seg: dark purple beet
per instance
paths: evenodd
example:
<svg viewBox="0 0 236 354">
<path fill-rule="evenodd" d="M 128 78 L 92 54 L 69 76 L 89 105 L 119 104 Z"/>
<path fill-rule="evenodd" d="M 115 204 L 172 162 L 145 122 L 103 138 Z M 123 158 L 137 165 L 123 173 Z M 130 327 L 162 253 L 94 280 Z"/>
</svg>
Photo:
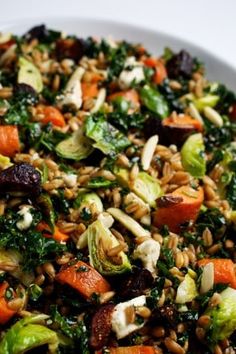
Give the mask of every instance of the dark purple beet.
<svg viewBox="0 0 236 354">
<path fill-rule="evenodd" d="M 23 83 L 19 83 L 15 85 L 13 91 L 14 94 L 29 94 L 33 96 L 37 97 L 37 94 L 33 87 L 27 84 Z"/>
<path fill-rule="evenodd" d="M 145 121 L 143 130 L 145 138 L 147 139 L 152 136 L 156 134 L 159 136 L 159 143 L 163 145 L 168 146 L 171 144 L 176 144 L 174 145 L 180 146 L 184 143 L 188 136 L 194 132 L 195 128 L 191 125 L 181 125 L 172 124 L 164 125 L 162 120 L 159 118 L 155 116 L 151 116 Z"/>
<path fill-rule="evenodd" d="M 151 287 L 153 283 L 153 277 L 151 273 L 146 269 L 134 268 L 133 272 L 131 274 L 127 275 L 123 278 L 122 279 L 119 284 L 119 288 L 117 290 L 121 298 L 126 299 L 135 297 L 139 296 L 143 294 L 145 290 Z"/>
<path fill-rule="evenodd" d="M 153 325 L 162 325 L 164 324 L 170 327 L 175 327 L 175 326 L 177 323 L 177 311 L 174 305 L 170 304 L 168 305 L 164 305 L 160 307 L 153 310 L 150 320 Z"/>
<path fill-rule="evenodd" d="M 159 143 L 162 144 L 166 145 L 166 140 L 164 136 L 164 133 L 162 124 L 162 120 L 156 116 L 150 116 L 144 123 L 144 125 L 143 132 L 146 139 L 147 139 L 156 134 L 159 136 Z"/>
<path fill-rule="evenodd" d="M 92 319 L 91 327 L 90 346 L 94 349 L 100 349 L 106 345 L 112 328 L 111 325 L 111 316 L 115 306 L 114 304 L 104 304 L 106 305 L 102 305 L 94 315 Z"/>
<path fill-rule="evenodd" d="M 182 50 L 177 54 L 173 55 L 173 57 L 167 62 L 166 67 L 168 73 L 168 77 L 172 79 L 177 79 L 181 77 L 186 78 L 190 78 L 193 70 L 193 59 L 187 51 L 183 50 Z"/>
<path fill-rule="evenodd" d="M 57 40 L 56 45 L 55 52 L 58 59 L 61 60 L 66 58 L 70 58 L 76 61 L 80 60 L 84 54 L 85 50 L 84 42 L 80 39 L 74 38 L 69 38 L 65 39 L 61 39 Z"/>
<path fill-rule="evenodd" d="M 6 193 L 17 192 L 23 195 L 27 194 L 36 196 L 40 194 L 41 190 L 41 174 L 31 165 L 27 163 L 19 163 L 21 164 L 16 164 L 0 172 L 0 193 Z"/>
<path fill-rule="evenodd" d="M 162 127 L 163 129 L 162 131 L 165 138 L 167 144 L 174 144 L 178 146 L 181 146 L 185 141 L 189 135 L 190 135 L 197 130 L 191 125 L 178 125 L 172 124 L 164 125 L 163 123 Z"/>
<path fill-rule="evenodd" d="M 39 25 L 32 28 L 24 35 L 24 37 L 27 41 L 31 41 L 33 39 L 43 40 L 44 39 L 48 36 L 48 31 L 45 25 L 43 24 L 41 25 Z"/>
</svg>

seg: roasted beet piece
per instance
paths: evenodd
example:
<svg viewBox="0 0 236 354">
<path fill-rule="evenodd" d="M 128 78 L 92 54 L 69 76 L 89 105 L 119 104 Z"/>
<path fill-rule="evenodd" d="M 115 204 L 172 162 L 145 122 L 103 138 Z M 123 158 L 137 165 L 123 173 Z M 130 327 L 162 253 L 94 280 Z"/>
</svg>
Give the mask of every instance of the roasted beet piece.
<svg viewBox="0 0 236 354">
<path fill-rule="evenodd" d="M 229 116 L 231 121 L 235 123 L 236 121 L 236 103 L 235 103 L 231 106 Z"/>
<path fill-rule="evenodd" d="M 43 24 L 34 27 L 27 32 L 24 36 L 24 38 L 28 41 L 29 41 L 33 39 L 43 40 L 44 39 L 48 36 L 48 31 L 45 25 Z"/>
<path fill-rule="evenodd" d="M 61 34 L 61 32 L 56 31 L 48 29 L 44 24 L 40 25 L 39 25 L 32 28 L 24 35 L 24 39 L 29 42 L 34 39 L 38 39 L 41 42 L 49 44 L 52 43 L 59 38 L 60 38 Z"/>
<path fill-rule="evenodd" d="M 181 147 L 188 137 L 190 135 L 195 132 L 196 132 L 196 128 L 195 130 L 194 126 L 188 125 L 176 125 L 172 124 L 174 125 L 163 125 L 163 133 L 168 144 L 174 144 L 178 146 L 179 147 Z"/>
<path fill-rule="evenodd" d="M 16 164 L 0 172 L 0 193 L 16 192 L 22 194 L 22 195 L 27 194 L 36 196 L 40 194 L 41 190 L 41 176 L 39 172 L 31 165 L 27 163 L 19 163 L 21 164 Z"/>
<path fill-rule="evenodd" d="M 34 88 L 27 84 L 21 83 L 20 84 L 16 84 L 14 87 L 13 94 L 15 99 L 20 101 L 22 102 L 26 102 L 30 105 L 37 103 L 38 99 L 38 95 Z"/>
<path fill-rule="evenodd" d="M 146 139 L 156 134 L 159 136 L 159 143 L 161 138 L 162 140 L 163 135 L 163 131 L 162 120 L 156 116 L 152 115 L 154 116 L 150 116 L 144 123 L 144 126 L 143 131 Z"/>
<path fill-rule="evenodd" d="M 150 319 L 151 323 L 155 324 L 156 325 L 162 325 L 164 324 L 171 327 L 175 327 L 175 326 L 177 322 L 177 311 L 174 305 L 170 304 L 168 305 L 164 305 L 158 308 L 157 308 L 153 311 Z"/>
<path fill-rule="evenodd" d="M 159 118 L 155 116 L 150 116 L 145 122 L 143 131 L 146 139 L 156 134 L 159 136 L 159 143 L 165 146 L 169 146 L 170 144 L 174 144 L 178 146 L 179 147 L 181 147 L 189 135 L 190 135 L 197 130 L 191 125 L 178 125 L 178 126 L 173 124 L 171 125 L 164 125 L 162 120 Z"/>
<path fill-rule="evenodd" d="M 124 277 L 120 282 L 118 292 L 121 298 L 126 299 L 136 297 L 142 295 L 146 289 L 150 288 L 152 285 L 154 280 L 152 274 L 146 269 L 134 268 L 133 272 L 130 274 Z"/>
<path fill-rule="evenodd" d="M 66 39 L 61 39 L 57 40 L 55 50 L 57 58 L 60 60 L 67 58 L 70 58 L 76 61 L 80 60 L 84 54 L 85 49 L 83 41 L 79 39 L 75 38 L 68 38 Z"/>
<path fill-rule="evenodd" d="M 193 59 L 187 51 L 183 50 L 182 50 L 177 54 L 173 55 L 173 57 L 167 62 L 166 66 L 168 74 L 168 77 L 172 79 L 177 79 L 181 77 L 184 78 L 188 78 L 191 76 L 193 69 Z"/>
<path fill-rule="evenodd" d="M 21 94 L 19 95 L 28 94 L 36 97 L 37 95 L 37 94 L 33 87 L 27 84 L 23 83 L 19 83 L 14 86 L 14 88 L 13 93 L 18 95 Z"/>
<path fill-rule="evenodd" d="M 106 345 L 107 342 L 111 331 L 111 316 L 115 306 L 114 304 L 104 304 L 106 305 L 102 305 L 94 315 L 92 319 L 91 327 L 90 346 L 94 349 L 99 349 Z"/>
</svg>

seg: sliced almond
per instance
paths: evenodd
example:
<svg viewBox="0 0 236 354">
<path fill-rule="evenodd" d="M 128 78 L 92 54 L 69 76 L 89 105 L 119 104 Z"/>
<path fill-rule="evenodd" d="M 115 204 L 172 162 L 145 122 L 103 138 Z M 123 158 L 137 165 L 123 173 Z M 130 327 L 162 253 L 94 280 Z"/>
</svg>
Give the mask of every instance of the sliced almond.
<svg viewBox="0 0 236 354">
<path fill-rule="evenodd" d="M 152 158 L 155 151 L 156 146 L 158 142 L 158 135 L 153 135 L 155 136 L 150 137 L 147 141 L 143 148 L 141 159 L 141 163 L 144 171 L 149 169 Z"/>
<path fill-rule="evenodd" d="M 150 237 L 151 235 L 149 231 L 145 229 L 136 221 L 132 218 L 126 214 L 121 210 L 117 208 L 110 208 L 106 211 L 109 213 L 118 221 L 125 227 L 130 231 L 137 237 L 141 237 L 145 236 Z"/>
<path fill-rule="evenodd" d="M 200 291 L 201 294 L 208 292 L 213 287 L 214 283 L 214 264 L 211 262 L 204 266 L 202 275 Z"/>
<path fill-rule="evenodd" d="M 192 103 L 190 103 L 189 106 L 189 112 L 191 116 L 203 124 L 204 123 L 202 118 L 198 110 L 194 104 Z"/>
<path fill-rule="evenodd" d="M 95 113 L 101 108 L 105 101 L 106 95 L 106 91 L 103 87 L 102 89 L 100 89 L 96 100 L 94 106 L 90 111 L 91 113 Z"/>
<path fill-rule="evenodd" d="M 217 111 L 212 108 L 207 106 L 207 107 L 204 108 L 204 114 L 206 118 L 216 126 L 218 127 L 222 127 L 223 123 L 223 120 L 221 116 Z"/>
</svg>

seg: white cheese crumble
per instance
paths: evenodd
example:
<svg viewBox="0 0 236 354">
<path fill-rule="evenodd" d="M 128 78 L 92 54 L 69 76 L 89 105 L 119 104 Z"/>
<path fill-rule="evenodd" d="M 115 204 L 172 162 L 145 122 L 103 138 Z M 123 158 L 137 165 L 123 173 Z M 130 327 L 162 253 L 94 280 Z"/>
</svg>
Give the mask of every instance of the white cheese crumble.
<svg viewBox="0 0 236 354">
<path fill-rule="evenodd" d="M 135 57 L 130 57 L 126 59 L 123 71 L 120 74 L 118 79 L 118 83 L 121 89 L 124 90 L 130 88 L 131 84 L 135 82 L 136 83 L 138 83 L 144 80 L 145 78 L 144 74 L 143 67 L 140 63 L 136 61 Z M 131 70 L 127 69 L 131 66 Z"/>
<path fill-rule="evenodd" d="M 132 306 L 135 308 L 146 305 L 146 296 L 142 295 L 126 302 L 120 303 L 116 305 L 112 314 L 111 322 L 112 326 L 112 330 L 116 333 L 117 338 L 119 339 L 123 338 L 127 336 L 131 333 L 143 327 L 145 323 L 145 320 L 142 324 L 134 323 L 127 323 L 126 313 L 126 309 Z"/>
<path fill-rule="evenodd" d="M 135 259 L 139 259 L 142 261 L 144 268 L 145 268 L 150 271 L 153 275 L 156 275 L 157 273 L 156 263 L 159 258 L 160 254 L 160 244 L 156 241 L 153 239 L 149 239 L 138 245 L 133 254 L 133 255 Z"/>
<path fill-rule="evenodd" d="M 22 231 L 28 229 L 30 226 L 33 220 L 33 217 L 29 210 L 33 208 L 30 206 L 24 206 L 18 213 L 21 217 L 22 215 L 22 219 L 17 222 L 16 225 L 18 229 Z"/>
<path fill-rule="evenodd" d="M 65 183 L 67 187 L 71 188 L 75 186 L 77 182 L 77 175 L 73 174 L 65 174 L 63 177 L 64 183 Z"/>
<path fill-rule="evenodd" d="M 74 72 L 70 78 L 67 84 L 64 92 L 62 96 L 58 97 L 58 103 L 63 106 L 67 105 L 72 106 L 76 109 L 80 108 L 82 104 L 82 97 L 81 80 L 84 74 L 85 70 L 85 69 L 81 67 L 78 67 Z"/>
</svg>

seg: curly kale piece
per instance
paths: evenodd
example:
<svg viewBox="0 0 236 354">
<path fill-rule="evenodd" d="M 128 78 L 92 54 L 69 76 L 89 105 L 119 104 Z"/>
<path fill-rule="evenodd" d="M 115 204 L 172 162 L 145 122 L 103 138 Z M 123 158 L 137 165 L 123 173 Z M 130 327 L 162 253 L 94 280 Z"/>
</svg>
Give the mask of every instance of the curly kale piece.
<svg viewBox="0 0 236 354">
<path fill-rule="evenodd" d="M 229 113 L 229 109 L 232 105 L 232 104 L 236 102 L 236 97 L 235 93 L 227 89 L 225 85 L 221 84 L 220 83 L 214 91 L 214 95 L 215 94 L 219 96 L 219 100 L 215 108 L 221 114 L 227 114 Z"/>
<path fill-rule="evenodd" d="M 61 332 L 72 340 L 72 341 L 70 346 L 75 349 L 76 348 L 80 352 L 84 354 L 89 354 L 90 352 L 88 342 L 88 332 L 84 322 L 82 320 L 78 322 L 76 319 L 66 317 L 61 315 L 57 309 L 57 306 L 53 305 L 52 307 L 51 305 L 51 317 L 53 322 Z"/>
<path fill-rule="evenodd" d="M 24 270 L 31 270 L 37 266 L 51 260 L 55 259 L 55 255 L 60 255 L 67 247 L 63 245 L 51 238 L 47 238 L 43 237 L 42 233 L 36 230 L 36 226 L 42 218 L 42 214 L 38 211 L 32 208 L 30 212 L 33 217 L 33 220 L 30 226 L 27 230 L 22 231 L 17 228 L 17 223 L 21 217 L 18 213 L 12 211 L 7 213 L 6 215 L 0 217 L 0 247 L 16 250 L 20 252 L 23 258 L 22 262 Z"/>
<path fill-rule="evenodd" d="M 232 141 L 233 141 L 235 133 L 236 133 L 236 124 L 230 123 L 228 120 L 220 129 L 207 121 L 205 121 L 206 133 L 204 137 L 204 144 L 205 142 L 206 151 L 210 152 L 215 150 L 215 148 L 220 148 L 224 147 Z"/>
<path fill-rule="evenodd" d="M 234 173 L 232 177 L 229 185 L 227 189 L 227 192 L 226 197 L 230 204 L 233 210 L 236 210 L 236 174 Z"/>
<path fill-rule="evenodd" d="M 4 123 L 9 124 L 25 125 L 28 121 L 30 117 L 30 113 L 28 109 L 29 106 L 32 105 L 36 104 L 38 100 L 38 96 L 34 89 L 30 86 L 26 84 L 17 84 L 14 89 L 12 98 L 8 101 L 9 107 L 4 117 L 3 116 Z"/>
</svg>

